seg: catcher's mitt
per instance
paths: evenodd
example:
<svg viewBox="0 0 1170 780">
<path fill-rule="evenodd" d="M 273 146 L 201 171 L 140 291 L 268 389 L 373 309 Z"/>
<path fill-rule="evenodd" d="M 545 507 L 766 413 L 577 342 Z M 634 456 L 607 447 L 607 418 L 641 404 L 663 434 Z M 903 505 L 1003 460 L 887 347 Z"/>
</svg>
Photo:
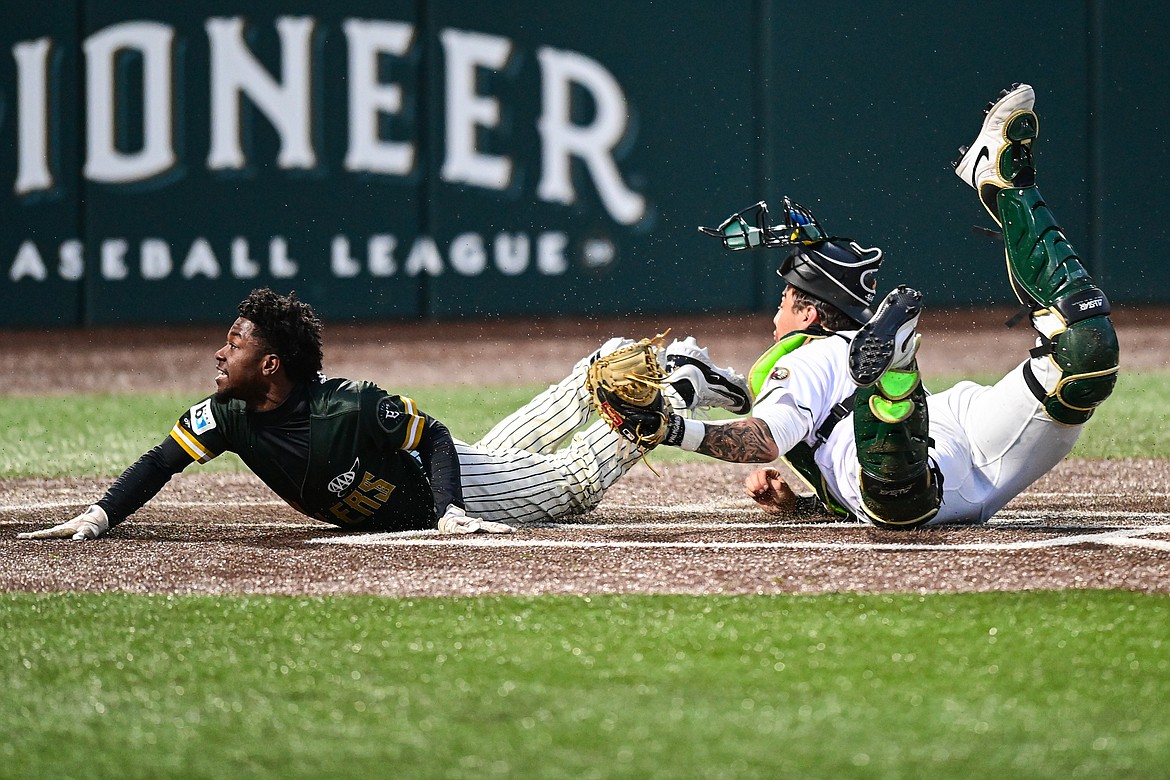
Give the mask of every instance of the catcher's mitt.
<svg viewBox="0 0 1170 780">
<path fill-rule="evenodd" d="M 666 433 L 668 417 L 662 393 L 662 384 L 667 376 L 657 359 L 657 348 L 667 334 L 663 333 L 655 337 L 624 346 L 609 354 L 598 358 L 589 367 L 586 379 L 586 387 L 601 418 L 626 439 L 645 449 L 650 449 L 661 442 Z"/>
</svg>

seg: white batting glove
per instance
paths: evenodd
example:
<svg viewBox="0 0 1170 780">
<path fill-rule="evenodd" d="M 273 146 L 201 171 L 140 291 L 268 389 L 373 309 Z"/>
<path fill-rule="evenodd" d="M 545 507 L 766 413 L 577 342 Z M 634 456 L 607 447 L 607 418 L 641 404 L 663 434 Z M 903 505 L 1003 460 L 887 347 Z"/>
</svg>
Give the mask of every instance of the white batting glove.
<svg viewBox="0 0 1170 780">
<path fill-rule="evenodd" d="M 438 521 L 438 529 L 440 533 L 451 534 L 468 534 L 477 532 L 492 533 L 512 533 L 515 529 L 511 526 L 501 523 L 493 522 L 467 516 L 464 510 L 452 504 Z"/>
<path fill-rule="evenodd" d="M 95 539 L 105 534 L 110 528 L 109 520 L 105 511 L 97 505 L 93 505 L 80 514 L 68 521 L 48 529 L 17 534 L 17 539 L 36 539 L 67 538 L 75 540 L 82 540 Z"/>
</svg>

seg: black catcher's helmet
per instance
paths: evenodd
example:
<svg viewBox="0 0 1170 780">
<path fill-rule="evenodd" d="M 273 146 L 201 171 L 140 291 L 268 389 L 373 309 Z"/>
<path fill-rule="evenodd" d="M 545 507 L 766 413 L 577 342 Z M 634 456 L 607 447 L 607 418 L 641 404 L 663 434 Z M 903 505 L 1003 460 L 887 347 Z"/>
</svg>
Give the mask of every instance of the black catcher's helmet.
<svg viewBox="0 0 1170 780">
<path fill-rule="evenodd" d="M 835 306 L 861 326 L 873 316 L 872 305 L 876 295 L 877 272 L 883 259 L 883 251 L 878 247 L 864 248 L 849 238 L 829 236 L 809 210 L 784 197 L 784 225 L 769 226 L 767 205 L 762 201 L 733 215 L 716 228 L 698 228 L 705 234 L 721 238 L 725 246 L 734 251 L 761 247 L 790 249 L 778 272 L 785 281 L 812 296 Z M 750 225 L 743 215 L 755 208 L 755 226 Z"/>
</svg>

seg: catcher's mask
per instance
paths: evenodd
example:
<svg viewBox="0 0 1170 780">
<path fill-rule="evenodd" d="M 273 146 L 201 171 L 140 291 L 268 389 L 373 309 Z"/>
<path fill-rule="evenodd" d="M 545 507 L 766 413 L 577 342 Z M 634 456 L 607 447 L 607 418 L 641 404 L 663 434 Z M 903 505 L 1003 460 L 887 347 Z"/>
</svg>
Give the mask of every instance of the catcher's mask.
<svg viewBox="0 0 1170 780">
<path fill-rule="evenodd" d="M 876 275 L 884 256 L 880 247 L 864 248 L 849 238 L 829 236 L 809 210 L 795 203 L 787 195 L 784 199 L 783 224 L 770 226 L 766 203 L 762 201 L 731 216 L 716 228 L 698 228 L 705 234 L 720 238 L 728 249 L 736 251 L 758 247 L 790 249 L 778 272 L 787 283 L 838 308 L 860 326 L 874 316 L 872 306 L 876 293 Z M 755 209 L 754 226 L 743 216 Z"/>
<path fill-rule="evenodd" d="M 721 238 L 726 248 L 736 251 L 762 246 L 767 247 L 785 247 L 801 243 L 809 243 L 825 239 L 826 234 L 811 212 L 784 196 L 784 224 L 780 226 L 769 226 L 769 214 L 766 202 L 761 201 L 732 215 L 716 228 L 698 227 L 701 233 Z M 750 225 L 744 215 L 755 209 L 755 226 Z"/>
</svg>

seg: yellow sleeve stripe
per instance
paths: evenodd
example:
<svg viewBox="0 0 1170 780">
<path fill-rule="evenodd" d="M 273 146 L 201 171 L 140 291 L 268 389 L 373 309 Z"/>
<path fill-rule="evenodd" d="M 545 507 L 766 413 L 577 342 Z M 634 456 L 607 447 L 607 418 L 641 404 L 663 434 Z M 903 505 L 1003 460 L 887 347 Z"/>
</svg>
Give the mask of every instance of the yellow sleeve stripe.
<svg viewBox="0 0 1170 780">
<path fill-rule="evenodd" d="M 409 416 L 406 434 L 402 449 L 409 450 L 416 450 L 421 440 L 425 422 L 424 418 L 420 415 L 413 399 L 402 396 L 401 400 L 405 410 Z"/>
<path fill-rule="evenodd" d="M 170 437 L 174 440 L 191 456 L 194 461 L 203 464 L 215 458 L 218 454 L 210 451 L 199 442 L 190 432 L 183 428 L 180 424 L 176 423 L 170 433 Z"/>
</svg>

